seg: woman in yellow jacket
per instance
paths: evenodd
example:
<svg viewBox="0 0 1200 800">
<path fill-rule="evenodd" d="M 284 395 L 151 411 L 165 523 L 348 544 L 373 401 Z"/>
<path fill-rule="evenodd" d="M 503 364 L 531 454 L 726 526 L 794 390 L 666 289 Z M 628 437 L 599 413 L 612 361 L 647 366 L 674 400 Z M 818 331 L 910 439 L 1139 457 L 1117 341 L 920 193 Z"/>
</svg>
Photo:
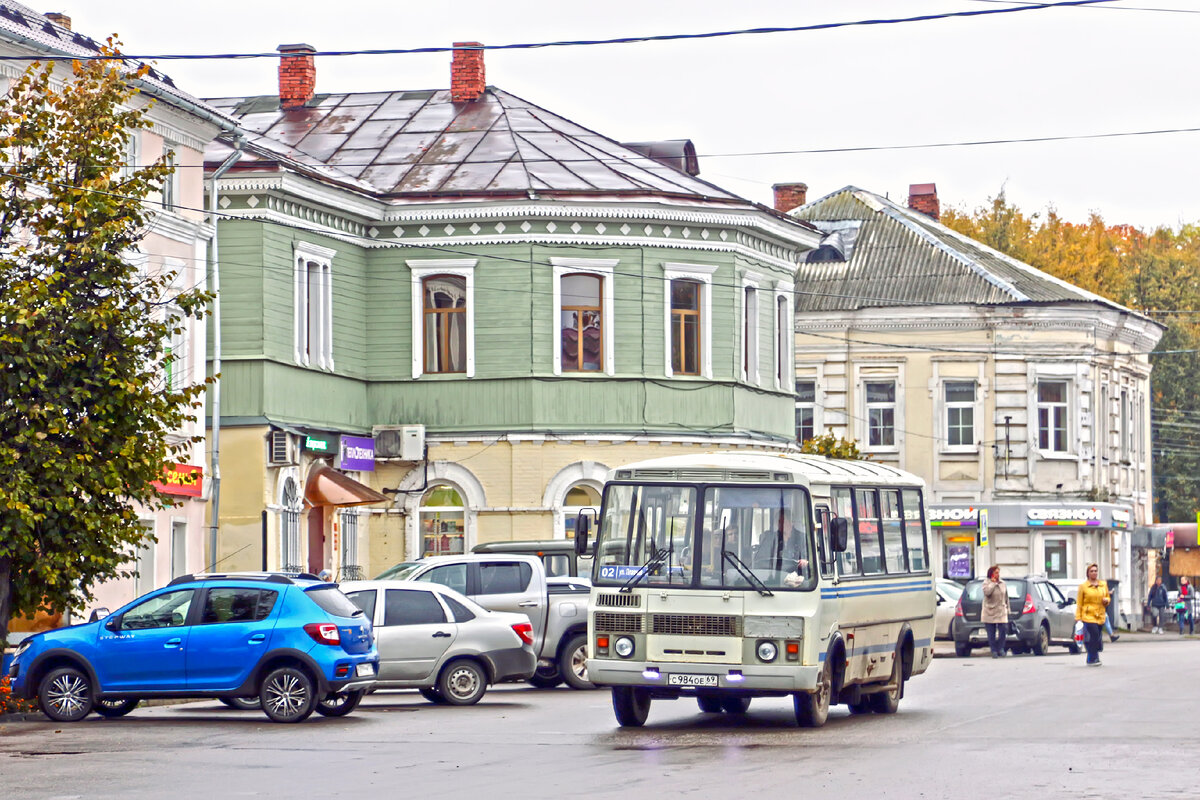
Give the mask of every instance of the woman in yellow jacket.
<svg viewBox="0 0 1200 800">
<path fill-rule="evenodd" d="M 1102 632 L 1110 597 L 1106 583 L 1098 580 L 1098 565 L 1092 562 L 1086 569 L 1087 580 L 1078 587 L 1075 618 L 1084 624 L 1084 642 L 1087 654 L 1086 664 L 1093 666 L 1100 666 L 1099 653 L 1102 649 Z"/>
</svg>

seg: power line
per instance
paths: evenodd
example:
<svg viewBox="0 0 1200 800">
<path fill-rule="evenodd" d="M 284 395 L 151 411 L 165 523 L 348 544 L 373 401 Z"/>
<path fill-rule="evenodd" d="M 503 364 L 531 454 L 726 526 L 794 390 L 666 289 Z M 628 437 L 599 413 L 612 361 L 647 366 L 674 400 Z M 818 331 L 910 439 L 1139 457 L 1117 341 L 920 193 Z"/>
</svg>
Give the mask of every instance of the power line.
<svg viewBox="0 0 1200 800">
<path fill-rule="evenodd" d="M 948 12 L 896 18 L 882 18 L 793 26 L 781 26 L 707 32 L 618 37 L 605 39 L 560 40 L 465 47 L 441 46 L 429 47 L 316 51 L 308 55 L 329 57 L 399 55 L 442 53 L 458 50 L 517 50 L 641 43 L 666 41 L 697 40 L 739 36 L 807 32 L 845 28 L 926 22 L 945 19 L 978 17 L 1041 10 L 1059 7 L 1082 6 L 1114 2 L 1118 0 L 1061 0 L 1057 2 L 1048 2 L 1001 8 Z M 239 53 L 112 55 L 78 55 L 64 56 L 73 60 L 216 60 L 282 58 L 285 54 L 275 51 Z M 46 56 L 0 55 L 0 61 L 54 60 Z"/>
<path fill-rule="evenodd" d="M 1107 10 L 1130 11 L 1141 11 L 1167 13 L 1200 14 L 1200 10 L 1156 7 L 1114 6 L 1090 6 L 1088 7 Z M 1020 0 L 972 0 L 972 2 L 980 2 L 1010 5 L 1021 5 Z"/>
</svg>

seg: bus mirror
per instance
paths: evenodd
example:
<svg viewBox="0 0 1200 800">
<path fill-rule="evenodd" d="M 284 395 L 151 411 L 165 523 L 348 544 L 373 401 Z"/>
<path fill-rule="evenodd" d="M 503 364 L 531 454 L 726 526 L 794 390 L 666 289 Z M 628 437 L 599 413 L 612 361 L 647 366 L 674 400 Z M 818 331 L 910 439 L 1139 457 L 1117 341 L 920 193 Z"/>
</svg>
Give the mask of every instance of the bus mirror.
<svg viewBox="0 0 1200 800">
<path fill-rule="evenodd" d="M 835 517 L 830 520 L 831 538 L 832 549 L 836 552 L 845 552 L 848 545 L 848 532 L 849 534 L 848 522 L 845 518 Z"/>
<path fill-rule="evenodd" d="M 581 511 L 577 516 L 576 520 L 574 540 L 575 551 L 577 556 L 582 556 L 586 554 L 588 547 L 590 520 L 585 511 Z"/>
</svg>

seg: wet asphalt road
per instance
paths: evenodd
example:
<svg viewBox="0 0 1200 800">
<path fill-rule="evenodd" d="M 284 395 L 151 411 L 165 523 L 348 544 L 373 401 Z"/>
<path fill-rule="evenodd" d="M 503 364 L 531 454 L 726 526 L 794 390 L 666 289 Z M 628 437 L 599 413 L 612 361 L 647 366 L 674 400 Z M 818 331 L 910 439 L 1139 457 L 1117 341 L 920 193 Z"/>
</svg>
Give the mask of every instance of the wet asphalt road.
<svg viewBox="0 0 1200 800">
<path fill-rule="evenodd" d="M 93 717 L 72 726 L 41 721 L 0 722 L 0 798 L 104 798 L 377 797 L 440 798 L 849 797 L 941 798 L 946 797 L 1177 797 L 1196 787 L 1195 750 L 1180 734 L 1193 729 L 1200 698 L 1200 641 L 1168 636 L 1106 645 L 1103 667 L 1090 668 L 1058 647 L 1047 657 L 937 659 L 930 671 L 909 684 L 898 715 L 852 717 L 840 706 L 821 730 L 796 728 L 789 699 L 756 699 L 745 717 L 701 714 L 693 700 L 655 701 L 645 729 L 618 729 L 606 691 L 538 690 L 513 685 L 490 690 L 476 707 L 433 707 L 413 692 L 376 693 L 347 719 L 313 718 L 299 725 L 272 725 L 260 712 L 236 712 L 208 702 L 141 708 L 120 721 Z"/>
</svg>

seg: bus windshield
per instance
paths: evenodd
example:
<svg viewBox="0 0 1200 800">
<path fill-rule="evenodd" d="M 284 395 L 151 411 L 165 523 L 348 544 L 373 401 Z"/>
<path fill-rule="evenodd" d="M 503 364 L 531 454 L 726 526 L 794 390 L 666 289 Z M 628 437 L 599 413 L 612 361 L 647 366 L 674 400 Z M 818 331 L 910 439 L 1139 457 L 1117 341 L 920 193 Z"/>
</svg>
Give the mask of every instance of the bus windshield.
<svg viewBox="0 0 1200 800">
<path fill-rule="evenodd" d="M 610 484 L 606 491 L 592 578 L 597 585 L 635 585 L 750 590 L 768 593 L 778 590 L 811 590 L 816 583 L 808 492 L 798 487 L 643 485 Z"/>
</svg>

